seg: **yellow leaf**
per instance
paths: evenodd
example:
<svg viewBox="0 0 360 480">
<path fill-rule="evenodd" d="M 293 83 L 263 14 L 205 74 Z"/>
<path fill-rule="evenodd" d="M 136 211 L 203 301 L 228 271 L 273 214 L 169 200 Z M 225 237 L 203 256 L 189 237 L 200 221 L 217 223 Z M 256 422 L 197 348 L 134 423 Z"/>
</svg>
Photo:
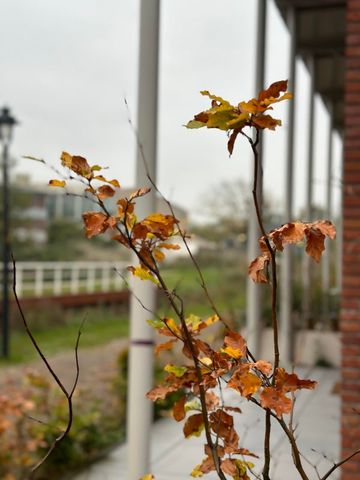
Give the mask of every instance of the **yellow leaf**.
<svg viewBox="0 0 360 480">
<path fill-rule="evenodd" d="M 218 315 L 214 315 L 210 317 L 205 320 L 206 325 L 209 326 L 218 321 L 219 321 L 219 319 Z"/>
<path fill-rule="evenodd" d="M 225 347 L 227 348 L 222 348 L 221 351 L 222 352 L 228 355 L 233 358 L 237 359 L 243 357 L 243 354 L 241 349 L 234 348 L 229 346 Z"/>
<path fill-rule="evenodd" d="M 159 262 L 160 262 L 165 259 L 165 254 L 160 250 L 159 249 L 155 249 L 153 252 L 153 255 L 155 259 Z"/>
<path fill-rule="evenodd" d="M 160 283 L 158 281 L 152 274 L 149 270 L 147 270 L 140 266 L 135 267 L 131 266 L 130 265 L 127 269 L 131 272 L 133 273 L 133 275 L 141 279 L 142 280 L 149 280 L 154 283 L 156 284 Z"/>
<path fill-rule="evenodd" d="M 198 478 L 203 476 L 203 474 L 199 469 L 199 467 L 202 465 L 200 464 L 199 464 L 195 466 L 191 473 L 191 476 L 195 478 Z"/>
<path fill-rule="evenodd" d="M 49 186 L 56 187 L 65 187 L 66 183 L 64 180 L 60 180 L 54 179 L 49 181 Z"/>
<path fill-rule="evenodd" d="M 187 369 L 187 367 L 177 366 L 172 364 L 168 364 L 164 367 L 164 371 L 174 374 L 175 376 L 180 378 L 186 373 Z"/>
<path fill-rule="evenodd" d="M 61 164 L 66 167 L 71 168 L 72 162 L 72 157 L 69 153 L 64 151 L 61 155 Z"/>
</svg>

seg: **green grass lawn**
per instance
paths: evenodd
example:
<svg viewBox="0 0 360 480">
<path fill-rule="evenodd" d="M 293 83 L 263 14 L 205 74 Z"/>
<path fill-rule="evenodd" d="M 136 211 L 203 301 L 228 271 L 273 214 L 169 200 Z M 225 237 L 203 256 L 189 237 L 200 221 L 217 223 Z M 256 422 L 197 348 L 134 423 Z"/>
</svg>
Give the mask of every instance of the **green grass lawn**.
<svg viewBox="0 0 360 480">
<path fill-rule="evenodd" d="M 231 264 L 223 264 L 220 260 L 215 264 L 202 264 L 201 268 L 208 291 L 219 311 L 223 314 L 227 314 L 244 309 L 245 302 L 245 278 L 240 266 L 235 263 Z M 175 289 L 178 294 L 184 299 L 184 305 L 187 313 L 193 313 L 199 315 L 205 315 L 212 314 L 211 308 L 204 292 L 200 284 L 199 277 L 193 265 L 189 262 L 178 265 L 174 268 L 164 270 L 163 275 L 170 289 Z M 162 305 L 165 310 L 167 305 Z"/>
<path fill-rule="evenodd" d="M 56 308 L 51 311 L 34 312 L 26 312 L 29 324 L 39 344 L 46 355 L 52 355 L 62 351 L 74 349 L 78 331 L 84 316 L 86 317 L 81 338 L 81 347 L 89 347 L 104 344 L 116 338 L 128 336 L 128 314 L 123 310 L 117 313 L 110 308 L 90 307 L 81 311 L 62 311 Z M 202 269 L 208 290 L 221 314 L 234 317 L 235 324 L 239 325 L 240 315 L 244 308 L 245 300 L 245 278 L 240 265 L 235 262 L 224 264 L 218 258 L 216 263 L 203 262 Z M 213 313 L 200 284 L 197 272 L 191 262 L 182 262 L 163 270 L 163 276 L 170 289 L 174 289 L 183 298 L 186 315 L 191 313 L 201 316 L 209 316 Z M 0 359 L 0 366 L 15 363 L 25 363 L 37 357 L 36 353 L 21 325 L 18 329 L 11 331 L 10 356 L 7 360 Z M 166 299 L 162 299 L 159 306 L 160 315 L 173 315 Z"/>
<path fill-rule="evenodd" d="M 90 347 L 104 344 L 114 339 L 128 336 L 128 317 L 123 313 L 116 315 L 108 309 L 88 309 L 88 314 L 80 313 L 69 314 L 69 318 L 64 324 L 58 325 L 53 325 L 49 322 L 48 327 L 35 328 L 33 333 L 38 343 L 43 351 L 46 355 L 53 355 L 59 352 L 74 349 L 75 344 L 80 326 L 85 315 L 85 319 L 80 342 L 81 348 Z M 14 363 L 24 363 L 30 361 L 38 356 L 26 333 L 22 329 L 18 329 L 11 332 L 10 341 L 10 355 L 8 359 L 0 359 L 0 365 L 8 365 Z"/>
</svg>

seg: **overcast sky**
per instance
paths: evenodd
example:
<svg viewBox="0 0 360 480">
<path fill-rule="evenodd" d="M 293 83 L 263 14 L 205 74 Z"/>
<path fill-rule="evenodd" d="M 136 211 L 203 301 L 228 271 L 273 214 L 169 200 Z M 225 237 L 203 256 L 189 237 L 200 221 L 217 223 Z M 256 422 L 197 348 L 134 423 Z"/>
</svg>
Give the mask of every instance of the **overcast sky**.
<svg viewBox="0 0 360 480">
<path fill-rule="evenodd" d="M 125 187 L 134 183 L 135 146 L 133 133 L 129 126 L 124 100 L 126 95 L 134 122 L 136 118 L 136 100 L 139 22 L 139 0 L 31 0 L 1 0 L 0 57 L 1 70 L 0 85 L 0 105 L 8 105 L 20 122 L 15 134 L 12 152 L 18 158 L 25 154 L 41 157 L 56 165 L 62 150 L 87 157 L 89 162 L 109 166 L 112 177 L 117 177 Z M 159 171 L 158 182 L 160 189 L 174 201 L 198 214 L 203 194 L 220 181 L 241 177 L 249 180 L 251 163 L 247 145 L 239 139 L 233 158 L 228 159 L 225 134 L 217 131 L 189 131 L 182 126 L 199 111 L 208 107 L 208 102 L 198 92 L 206 89 L 235 102 L 254 96 L 256 20 L 256 0 L 163 0 L 161 11 L 160 97 L 159 104 Z M 286 129 L 286 104 L 276 107 L 276 117 L 283 119 L 284 127 L 266 136 L 265 173 L 265 190 L 270 192 L 276 204 L 281 207 L 281 195 L 283 191 Z M 270 0 L 268 20 L 266 85 L 288 76 L 288 33 L 276 9 Z M 308 89 L 307 73 L 303 65 L 298 64 L 299 86 L 297 90 L 297 155 L 295 196 L 297 208 L 303 204 L 305 190 Z M 317 102 L 317 120 L 315 200 L 323 204 L 325 173 L 327 118 L 322 102 Z M 22 160 L 17 163 L 16 172 L 30 172 L 34 181 L 47 180 L 53 176 L 44 166 Z M 334 175 L 338 178 L 340 142 L 337 141 Z"/>
</svg>

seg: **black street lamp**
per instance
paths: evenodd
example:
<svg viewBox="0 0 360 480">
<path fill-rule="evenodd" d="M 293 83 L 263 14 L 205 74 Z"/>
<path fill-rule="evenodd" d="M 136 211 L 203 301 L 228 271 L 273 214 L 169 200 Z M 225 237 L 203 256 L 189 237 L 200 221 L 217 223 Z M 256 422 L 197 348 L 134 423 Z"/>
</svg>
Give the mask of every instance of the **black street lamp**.
<svg viewBox="0 0 360 480">
<path fill-rule="evenodd" d="M 9 109 L 5 107 L 0 110 L 0 142 L 3 148 L 3 186 L 3 240 L 3 266 L 2 285 L 3 289 L 2 302 L 2 356 L 6 358 L 9 354 L 9 273 L 10 251 L 10 239 L 9 216 L 9 196 L 8 173 L 9 148 L 12 138 L 13 128 L 17 121 L 11 114 Z"/>
</svg>

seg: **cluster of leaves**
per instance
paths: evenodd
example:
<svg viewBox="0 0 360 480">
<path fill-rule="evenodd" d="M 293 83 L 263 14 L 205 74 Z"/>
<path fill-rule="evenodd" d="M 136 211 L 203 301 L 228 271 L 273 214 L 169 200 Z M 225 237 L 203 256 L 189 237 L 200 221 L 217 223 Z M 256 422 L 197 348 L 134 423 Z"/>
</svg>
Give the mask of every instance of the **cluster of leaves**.
<svg viewBox="0 0 360 480">
<path fill-rule="evenodd" d="M 268 129 L 272 130 L 281 125 L 281 120 L 274 119 L 271 115 L 264 113 L 273 109 L 271 105 L 280 101 L 292 98 L 292 94 L 287 91 L 287 81 L 279 81 L 274 83 L 267 89 L 259 93 L 258 98 L 253 98 L 246 102 L 245 101 L 239 102 L 237 106 L 234 106 L 229 102 L 218 96 L 210 94 L 207 90 L 201 92 L 202 95 L 207 96 L 212 100 L 210 109 L 201 112 L 194 116 L 194 119 L 188 122 L 186 127 L 193 129 L 205 127 L 210 128 L 214 128 L 229 132 L 228 149 L 229 153 L 232 154 L 237 136 L 241 133 L 245 127 L 253 127 L 258 130 Z M 281 91 L 286 93 L 281 95 Z"/>
<path fill-rule="evenodd" d="M 195 365 L 166 365 L 164 369 L 168 374 L 163 384 L 155 387 L 146 395 L 153 401 L 163 399 L 170 393 L 182 389 L 185 393 L 173 406 L 173 418 L 179 422 L 185 419 L 183 430 L 185 437 L 199 436 L 204 429 L 206 421 L 208 423 L 212 433 L 216 437 L 217 453 L 222 471 L 237 479 L 247 479 L 247 467 L 251 464 L 235 456 L 257 456 L 239 445 L 239 437 L 235 429 L 232 413 L 242 413 L 238 407 L 225 404 L 219 392 L 218 386 L 220 381 L 226 382 L 228 388 L 233 389 L 248 400 L 258 404 L 264 409 L 271 409 L 278 418 L 292 411 L 293 399 L 287 395 L 301 389 L 314 389 L 317 383 L 311 380 L 300 380 L 295 373 L 288 374 L 283 368 L 277 368 L 274 374 L 272 364 L 263 360 L 251 361 L 245 340 L 238 332 L 227 330 L 222 348 L 216 350 L 200 337 L 206 328 L 220 319 L 215 315 L 204 320 L 191 314 L 186 320 L 187 328 L 191 335 L 197 359 L 201 368 L 202 384 L 204 388 L 207 411 L 205 419 L 202 411 L 198 379 Z M 192 355 L 187 346 L 184 329 L 171 318 L 148 321 L 160 334 L 171 339 L 155 347 L 157 352 L 171 348 L 177 342 L 182 341 L 184 356 L 192 361 Z M 194 468 L 192 476 L 199 477 L 216 469 L 210 446 L 205 444 L 206 459 Z"/>
<path fill-rule="evenodd" d="M 276 311 L 276 253 L 282 251 L 285 245 L 306 241 L 306 252 L 318 262 L 324 247 L 324 237 L 334 238 L 335 230 L 330 221 L 288 223 L 266 234 L 263 227 L 261 213 L 257 203 L 256 190 L 254 199 L 258 219 L 263 235 L 259 240 L 261 255 L 250 264 L 249 275 L 255 282 L 270 283 L 272 290 L 272 322 L 274 329 L 274 362 L 254 358 L 249 350 L 243 337 L 228 327 L 208 295 L 209 302 L 214 314 L 204 319 L 187 313 L 183 301 L 175 291 L 168 288 L 159 268 L 159 264 L 165 257 L 164 251 L 181 248 L 172 240 L 176 235 L 180 236 L 187 248 L 186 236 L 173 214 L 154 213 L 143 219 L 138 219 L 135 213 L 136 200 L 149 192 L 148 188 L 139 189 L 126 198 L 119 195 L 120 183 L 116 180 L 108 180 L 97 172 L 102 169 L 98 165 L 90 166 L 84 157 L 74 156 L 64 152 L 61 158 L 63 166 L 70 170 L 70 179 L 74 174 L 86 185 L 86 192 L 93 196 L 100 210 L 83 213 L 85 231 L 88 238 L 110 231 L 114 240 L 136 254 L 139 264 L 130 266 L 129 271 L 139 278 L 153 282 L 164 292 L 174 313 L 174 317 L 155 317 L 150 323 L 160 335 L 166 336 L 167 340 L 156 347 L 156 353 L 173 348 L 179 342 L 186 360 L 183 365 L 166 364 L 165 369 L 167 375 L 163 384 L 157 386 L 148 393 L 148 398 L 154 401 L 165 398 L 169 393 L 181 391 L 182 395 L 173 408 L 173 415 L 176 421 L 184 421 L 183 430 L 185 437 L 198 436 L 204 431 L 206 439 L 204 460 L 191 471 L 194 478 L 215 470 L 220 480 L 226 480 L 226 474 L 235 480 L 248 480 L 253 464 L 246 460 L 246 456 L 257 456 L 241 444 L 234 425 L 234 415 L 242 413 L 236 405 L 227 405 L 222 394 L 223 384 L 267 412 L 264 448 L 265 464 L 263 474 L 264 480 L 269 480 L 270 447 L 270 416 L 277 420 L 290 441 L 297 471 L 302 472 L 301 461 L 294 433 L 282 417 L 293 412 L 293 394 L 302 389 L 314 389 L 315 381 L 299 379 L 295 373 L 289 373 L 279 366 Z M 236 106 L 206 91 L 201 92 L 212 100 L 211 108 L 198 114 L 187 124 L 188 128 L 215 128 L 229 133 L 228 150 L 231 155 L 237 137 L 240 133 L 248 139 L 254 154 L 255 164 L 258 160 L 256 147 L 259 137 L 259 131 L 265 129 L 273 130 L 282 123 L 267 113 L 275 103 L 292 97 L 287 91 L 287 80 L 275 83 L 248 102 L 241 102 Z M 203 332 L 215 322 L 222 322 L 226 330 L 222 347 L 217 349 L 205 340 Z M 112 197 L 116 204 L 115 213 L 110 213 L 104 201 Z M 257 134 L 255 142 L 244 130 L 246 126 L 254 128 Z M 191 255 L 206 294 L 207 290 L 199 266 Z M 52 180 L 49 185 L 65 187 L 65 180 Z M 267 280 L 266 269 L 271 263 L 272 281 Z M 146 475 L 145 480 L 152 479 L 152 475 Z M 254 186 L 257 181 L 255 168 Z"/>
<path fill-rule="evenodd" d="M 64 151 L 61 156 L 62 165 L 78 176 L 86 185 L 85 191 L 94 197 L 102 211 L 84 212 L 83 219 L 87 238 L 91 238 L 111 230 L 113 240 L 136 253 L 140 261 L 139 266 L 130 266 L 129 270 L 136 276 L 144 280 L 150 280 L 155 283 L 159 283 L 154 273 L 157 263 L 165 259 L 165 250 L 179 250 L 179 245 L 170 241 L 178 232 L 177 228 L 178 220 L 172 215 L 165 215 L 161 213 L 153 213 L 140 221 L 135 214 L 135 200 L 147 194 L 151 188 L 141 188 L 126 197 L 116 196 L 116 214 L 111 214 L 105 205 L 104 200 L 114 197 L 121 184 L 115 179 L 108 180 L 102 175 L 94 174 L 103 168 L 97 165 L 90 166 L 85 158 L 78 156 L 72 156 Z M 50 180 L 49 185 L 57 187 L 66 187 L 66 180 Z M 101 182 L 100 186 L 95 186 L 94 181 Z"/>
<path fill-rule="evenodd" d="M 319 220 L 314 222 L 303 222 L 299 221 L 287 223 L 276 229 L 271 230 L 267 235 L 266 239 L 270 240 L 273 251 L 283 251 L 285 245 L 290 244 L 297 244 L 306 241 L 306 253 L 317 262 L 319 262 L 323 251 L 325 250 L 325 238 L 335 239 L 336 234 L 335 227 L 329 220 Z M 252 261 L 249 267 L 249 275 L 256 283 L 268 283 L 268 279 L 266 274 L 267 268 L 271 260 L 271 256 L 264 235 L 259 240 L 259 244 L 262 254 Z"/>
<path fill-rule="evenodd" d="M 0 477 L 5 480 L 23 480 L 28 479 L 30 470 L 42 457 L 67 423 L 67 407 L 66 400 L 45 378 L 34 371 L 29 371 L 24 380 L 24 384 L 20 387 L 9 382 L 5 390 L 6 394 L 0 395 Z M 115 429 L 118 430 L 118 425 L 113 427 L 113 433 L 109 430 L 110 422 L 100 412 L 98 402 L 85 397 L 85 393 L 78 392 L 76 401 L 76 415 L 71 432 L 59 446 L 39 472 L 36 478 L 58 478 L 64 469 L 75 468 L 95 457 L 108 445 L 110 438 L 114 441 Z"/>
</svg>

